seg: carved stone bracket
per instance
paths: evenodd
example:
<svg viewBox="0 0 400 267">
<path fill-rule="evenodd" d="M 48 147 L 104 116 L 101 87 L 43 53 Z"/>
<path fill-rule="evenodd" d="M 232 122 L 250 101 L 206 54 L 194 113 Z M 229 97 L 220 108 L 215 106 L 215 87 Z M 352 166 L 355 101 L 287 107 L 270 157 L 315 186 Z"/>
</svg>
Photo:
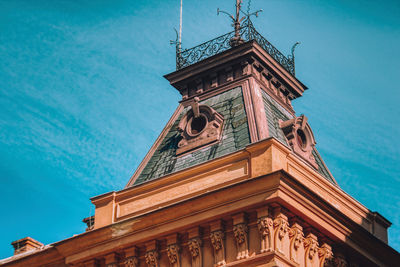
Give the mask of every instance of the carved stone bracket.
<svg viewBox="0 0 400 267">
<path fill-rule="evenodd" d="M 348 264 L 346 259 L 344 255 L 342 254 L 344 253 L 339 252 L 334 254 L 336 255 L 335 256 L 333 260 L 334 264 L 334 266 L 339 267 L 348 267 Z"/>
<path fill-rule="evenodd" d="M 331 267 L 335 266 L 333 262 L 333 254 L 331 246 L 326 243 L 325 243 L 321 245 L 318 251 L 318 253 L 320 260 L 320 267 Z"/>
<path fill-rule="evenodd" d="M 178 144 L 177 155 L 181 154 L 186 152 L 200 147 L 214 142 L 220 140 L 222 132 L 223 122 L 223 116 L 207 105 L 203 105 L 199 104 L 199 98 L 196 96 L 191 104 L 191 108 L 183 117 L 180 122 L 178 126 L 178 130 L 182 136 L 182 140 Z"/>
<path fill-rule="evenodd" d="M 304 240 L 303 228 L 297 223 L 293 223 L 289 231 L 290 247 L 290 259 L 296 262 L 297 263 L 303 262 L 304 254 L 303 240 Z"/>
<path fill-rule="evenodd" d="M 267 252 L 273 250 L 273 219 L 269 217 L 269 211 L 268 207 L 264 207 L 257 210 L 257 215 L 258 219 L 257 224 L 260 235 L 261 242 L 260 247 L 260 252 L 262 253 Z"/>
<path fill-rule="evenodd" d="M 134 256 L 127 258 L 124 260 L 124 266 L 127 267 L 139 267 L 139 262 L 138 257 Z"/>
<path fill-rule="evenodd" d="M 159 266 L 158 259 L 159 256 L 157 251 L 155 250 L 149 250 L 151 251 L 147 251 L 145 255 L 145 260 L 148 267 L 157 267 Z"/>
<path fill-rule="evenodd" d="M 180 263 L 179 252 L 180 249 L 178 245 L 176 244 L 171 244 L 167 246 L 167 255 L 169 259 L 170 263 L 172 267 L 180 267 Z"/>
<path fill-rule="evenodd" d="M 108 267 L 118 267 L 119 255 L 116 253 L 109 253 L 111 254 L 107 254 L 104 258 L 105 262 L 105 266 Z"/>
<path fill-rule="evenodd" d="M 280 209 L 281 208 L 277 208 L 275 213 L 275 217 L 273 222 L 274 234 L 274 248 L 275 250 L 280 252 L 289 257 L 289 238 L 288 233 L 289 229 L 289 225 L 287 216 L 282 213 Z"/>
<path fill-rule="evenodd" d="M 292 149 L 294 153 L 295 153 L 311 164 L 314 168 L 318 169 L 318 166 L 312 153 L 314 147 L 316 143 L 311 128 L 307 122 L 307 117 L 303 115 L 286 121 L 280 121 L 280 126 L 284 133 L 288 142 Z"/>
<path fill-rule="evenodd" d="M 145 259 L 145 261 L 148 267 L 158 267 L 159 265 L 159 260 L 158 247 L 157 240 L 153 240 L 145 244 L 146 248 Z"/>
<path fill-rule="evenodd" d="M 320 266 L 319 262 L 318 251 L 319 250 L 318 245 L 318 241 L 317 237 L 313 234 L 309 233 L 304 240 L 305 256 L 305 266 L 308 267 L 318 267 Z"/>
<path fill-rule="evenodd" d="M 212 245 L 214 249 L 214 254 L 215 266 L 223 266 L 226 264 L 225 259 L 224 237 L 224 234 L 222 230 L 217 230 L 210 233 L 210 238 Z"/>
<path fill-rule="evenodd" d="M 233 231 L 236 241 L 237 249 L 238 252 L 237 257 L 238 261 L 240 259 L 248 258 L 249 257 L 248 244 L 248 229 L 246 224 L 244 223 L 241 223 L 233 226 Z"/>
<path fill-rule="evenodd" d="M 125 259 L 122 266 L 129 267 L 139 267 L 138 251 L 136 247 L 134 246 L 132 247 L 131 247 L 124 249 Z"/>
<path fill-rule="evenodd" d="M 201 239 L 197 237 L 193 238 L 191 238 L 188 242 L 188 247 L 192 257 L 192 267 L 201 267 L 202 265 L 202 253 L 201 249 L 202 243 Z"/>
</svg>

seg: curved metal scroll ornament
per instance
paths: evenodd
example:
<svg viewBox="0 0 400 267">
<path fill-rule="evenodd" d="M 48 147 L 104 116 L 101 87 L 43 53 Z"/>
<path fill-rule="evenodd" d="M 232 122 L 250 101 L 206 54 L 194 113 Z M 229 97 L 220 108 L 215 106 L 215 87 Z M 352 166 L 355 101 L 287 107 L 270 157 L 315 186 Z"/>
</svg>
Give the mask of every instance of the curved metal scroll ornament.
<svg viewBox="0 0 400 267">
<path fill-rule="evenodd" d="M 181 42 L 179 40 L 179 36 L 178 32 L 175 27 L 174 29 L 176 34 L 176 40 L 174 41 L 170 40 L 170 44 L 173 45 L 175 45 L 176 49 L 176 68 L 178 69 L 183 68 L 180 65 L 181 61 L 182 63 L 181 52 Z"/>
<path fill-rule="evenodd" d="M 288 56 L 288 59 L 292 61 L 293 70 L 293 74 L 295 74 L 295 51 L 296 47 L 301 43 L 299 42 L 297 42 L 292 46 L 291 51 L 291 55 Z"/>
</svg>

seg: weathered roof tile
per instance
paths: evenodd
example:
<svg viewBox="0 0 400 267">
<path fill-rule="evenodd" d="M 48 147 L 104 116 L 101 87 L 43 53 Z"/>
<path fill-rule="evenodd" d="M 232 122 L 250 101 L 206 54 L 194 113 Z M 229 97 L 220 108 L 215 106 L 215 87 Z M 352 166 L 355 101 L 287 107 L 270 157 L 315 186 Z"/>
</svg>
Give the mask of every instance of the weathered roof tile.
<svg viewBox="0 0 400 267">
<path fill-rule="evenodd" d="M 188 107 L 184 109 L 177 119 L 164 139 L 154 153 L 137 179 L 134 184 L 139 184 L 151 180 L 156 179 L 162 176 L 194 166 L 207 161 L 233 152 L 243 148 L 250 143 L 250 138 L 246 113 L 245 114 L 243 95 L 241 87 L 238 87 L 200 102 L 200 104 L 205 104 L 210 106 L 224 117 L 223 136 L 220 142 L 189 153 L 189 154 L 178 157 L 176 155 L 177 145 L 181 138 L 177 130 L 177 126 L 181 118 L 189 109 Z"/>
</svg>

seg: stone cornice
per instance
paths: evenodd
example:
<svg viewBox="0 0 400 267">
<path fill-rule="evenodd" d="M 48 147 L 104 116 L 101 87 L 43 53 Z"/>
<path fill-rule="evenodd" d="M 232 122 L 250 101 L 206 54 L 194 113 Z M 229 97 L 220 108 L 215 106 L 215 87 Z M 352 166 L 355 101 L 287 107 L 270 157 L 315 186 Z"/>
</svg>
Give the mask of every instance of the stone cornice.
<svg viewBox="0 0 400 267">
<path fill-rule="evenodd" d="M 164 76 L 182 95 L 184 100 L 188 97 L 202 93 L 207 90 L 211 90 L 219 85 L 218 81 L 228 82 L 241 76 L 246 74 L 246 65 L 255 62 L 254 66 L 260 72 L 264 72 L 265 76 L 273 76 L 279 83 L 284 85 L 287 94 L 291 94 L 292 99 L 299 97 L 308 88 L 288 72 L 254 41 L 250 41 L 243 44 L 211 57 L 192 65 Z M 224 78 L 218 77 L 218 73 L 225 73 Z M 205 85 L 209 83 L 211 85 L 206 88 Z M 239 72 L 238 66 L 242 68 Z M 214 77 L 216 77 L 214 82 Z"/>
<path fill-rule="evenodd" d="M 336 186 L 330 183 L 310 167 L 305 164 L 286 147 L 272 137 L 250 145 L 240 151 L 180 172 L 137 186 L 97 197 L 93 202 L 100 205 L 96 210 L 96 216 L 101 215 L 100 221 L 95 230 L 52 244 L 53 253 L 57 252 L 57 258 L 64 257 L 67 264 L 79 263 L 95 258 L 100 259 L 113 252 L 130 248 L 134 245 L 141 247 L 156 240 L 168 240 L 168 236 L 178 233 L 183 234 L 197 227 L 206 227 L 211 223 L 231 217 L 236 225 L 247 223 L 243 214 L 255 212 L 266 205 L 281 207 L 288 218 L 295 216 L 307 223 L 303 227 L 317 229 L 317 234 L 329 239 L 333 242 L 342 244 L 373 262 L 383 263 L 395 260 L 398 255 L 394 250 L 371 234 L 368 228 L 372 223 L 369 219 L 371 212 Z M 37 262 L 39 255 L 34 254 L 19 261 Z M 287 242 L 288 229 L 281 233 L 284 237 L 281 242 Z M 246 253 L 245 243 L 239 243 L 238 248 Z M 249 261 L 255 261 L 260 255 L 253 256 L 249 256 Z M 360 247 L 356 244 L 372 244 Z M 275 216 L 287 218 L 274 212 Z M 274 225 L 280 226 L 279 222 L 275 220 Z"/>
</svg>

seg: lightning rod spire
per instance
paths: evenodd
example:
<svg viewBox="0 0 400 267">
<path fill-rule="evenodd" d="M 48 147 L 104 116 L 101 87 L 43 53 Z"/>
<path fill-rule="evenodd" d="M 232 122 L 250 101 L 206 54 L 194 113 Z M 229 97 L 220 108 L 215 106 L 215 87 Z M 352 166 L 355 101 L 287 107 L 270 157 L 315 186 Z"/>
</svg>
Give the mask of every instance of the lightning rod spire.
<svg viewBox="0 0 400 267">
<path fill-rule="evenodd" d="M 180 0 L 180 16 L 179 31 L 179 38 L 178 40 L 179 50 L 181 50 L 182 38 L 182 8 L 183 10 L 182 6 L 183 8 L 182 1 L 184 0 Z"/>
</svg>

